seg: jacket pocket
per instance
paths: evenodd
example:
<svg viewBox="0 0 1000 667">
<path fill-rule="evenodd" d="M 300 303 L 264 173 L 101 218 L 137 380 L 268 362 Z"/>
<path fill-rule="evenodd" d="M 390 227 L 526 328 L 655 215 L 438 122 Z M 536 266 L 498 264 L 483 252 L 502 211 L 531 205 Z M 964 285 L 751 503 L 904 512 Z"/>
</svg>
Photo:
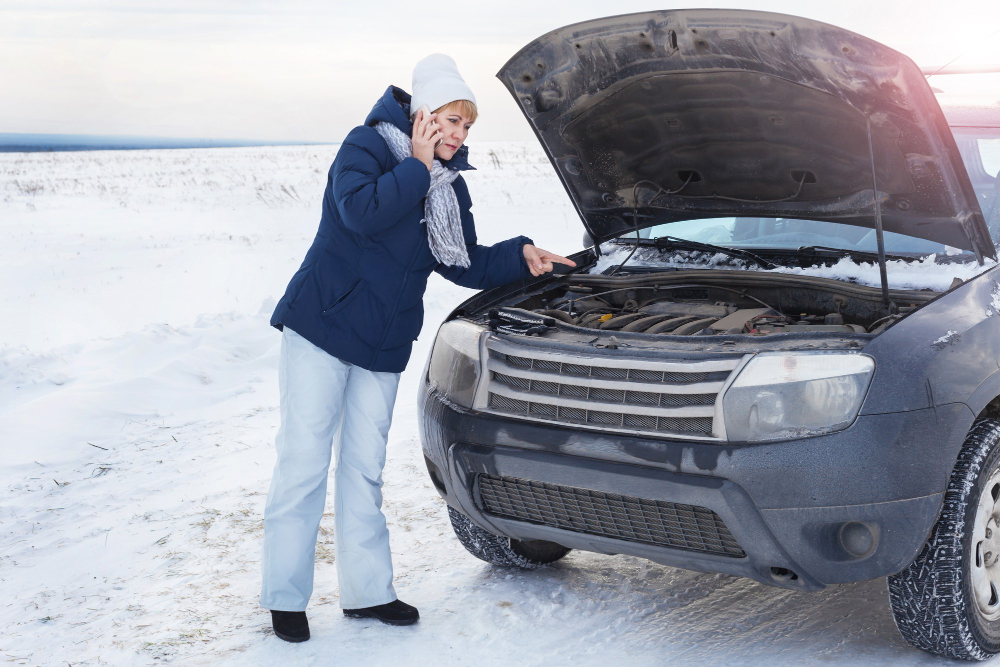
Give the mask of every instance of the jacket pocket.
<svg viewBox="0 0 1000 667">
<path fill-rule="evenodd" d="M 349 297 L 355 292 L 359 286 L 361 281 L 359 280 L 354 283 L 351 286 L 348 290 L 339 297 L 328 307 L 323 310 L 321 314 L 329 314 L 344 304 Z"/>
</svg>

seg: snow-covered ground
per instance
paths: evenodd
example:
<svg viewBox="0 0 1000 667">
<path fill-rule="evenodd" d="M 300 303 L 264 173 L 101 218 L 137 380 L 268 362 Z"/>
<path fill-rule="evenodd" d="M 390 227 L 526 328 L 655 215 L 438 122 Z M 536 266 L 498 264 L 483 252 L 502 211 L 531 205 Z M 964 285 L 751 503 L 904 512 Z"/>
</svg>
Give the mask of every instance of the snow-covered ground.
<svg viewBox="0 0 1000 667">
<path fill-rule="evenodd" d="M 421 608 L 421 623 L 404 629 L 344 618 L 338 608 L 331 513 L 324 519 L 317 552 L 316 590 L 309 610 L 313 639 L 298 646 L 274 638 L 268 613 L 258 608 L 261 514 L 274 459 L 273 438 L 278 424 L 276 366 L 280 334 L 267 325 L 270 312 L 312 239 L 334 146 L 194 150 L 0 155 L 0 661 L 14 665 L 295 665 L 726 664 L 943 664 L 906 646 L 894 628 L 882 579 L 808 594 L 769 588 L 745 579 L 677 570 L 638 559 L 574 552 L 554 566 L 531 572 L 495 569 L 469 556 L 453 536 L 441 501 L 429 483 L 421 458 L 414 408 L 418 376 L 439 321 L 471 292 L 432 275 L 427 294 L 425 325 L 401 384 L 390 439 L 384 490 L 399 596 Z M 482 244 L 525 232 L 542 247 L 565 254 L 581 248 L 582 228 L 550 165 L 534 144 L 472 144 L 472 160 L 480 170 L 467 176 Z"/>
</svg>

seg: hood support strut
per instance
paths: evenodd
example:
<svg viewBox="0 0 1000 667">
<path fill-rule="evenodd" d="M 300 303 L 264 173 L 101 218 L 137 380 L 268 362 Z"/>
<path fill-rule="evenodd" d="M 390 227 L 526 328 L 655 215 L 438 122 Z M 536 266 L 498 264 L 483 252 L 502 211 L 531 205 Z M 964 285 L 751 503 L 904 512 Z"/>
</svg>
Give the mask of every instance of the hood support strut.
<svg viewBox="0 0 1000 667">
<path fill-rule="evenodd" d="M 882 220 L 881 213 L 881 202 L 878 194 L 870 115 L 866 115 L 868 144 L 871 168 L 873 199 L 875 211 L 875 226 L 877 245 L 877 250 L 883 301 L 891 314 L 895 309 L 894 304 L 890 301 L 888 283 Z"/>
</svg>

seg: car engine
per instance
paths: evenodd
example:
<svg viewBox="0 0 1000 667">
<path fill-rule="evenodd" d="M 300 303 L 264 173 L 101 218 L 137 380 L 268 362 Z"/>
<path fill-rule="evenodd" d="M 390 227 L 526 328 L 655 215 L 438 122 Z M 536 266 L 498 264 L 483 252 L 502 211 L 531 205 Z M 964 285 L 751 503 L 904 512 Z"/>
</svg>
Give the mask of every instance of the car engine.
<svg viewBox="0 0 1000 667">
<path fill-rule="evenodd" d="M 576 287 L 537 307 L 537 303 L 519 305 L 526 310 L 576 326 L 592 329 L 678 336 L 737 334 L 765 335 L 784 333 L 824 333 L 841 334 L 874 333 L 899 316 L 874 321 L 855 318 L 845 319 L 845 314 L 832 309 L 826 311 L 810 308 L 810 312 L 789 312 L 788 303 L 781 310 L 744 293 L 734 299 L 686 298 L 682 290 L 661 294 L 651 293 L 647 290 L 613 290 L 605 291 Z"/>
</svg>

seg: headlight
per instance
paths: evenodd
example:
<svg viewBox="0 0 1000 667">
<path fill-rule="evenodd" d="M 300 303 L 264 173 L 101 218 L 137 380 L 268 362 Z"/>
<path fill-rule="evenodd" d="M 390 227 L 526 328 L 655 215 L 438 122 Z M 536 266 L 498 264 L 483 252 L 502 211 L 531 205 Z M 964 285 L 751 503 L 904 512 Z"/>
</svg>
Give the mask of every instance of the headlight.
<svg viewBox="0 0 1000 667">
<path fill-rule="evenodd" d="M 453 320 L 442 325 L 438 332 L 429 361 L 428 376 L 429 383 L 451 400 L 467 408 L 472 407 L 480 374 L 479 351 L 479 339 L 486 329 L 462 320 Z"/>
<path fill-rule="evenodd" d="M 762 353 L 753 358 L 743 369 L 727 391 L 723 400 L 723 409 L 728 441 L 757 441 L 798 437 L 833 432 L 847 427 L 855 420 L 873 374 L 874 362 L 870 356 L 848 353 Z"/>
</svg>

